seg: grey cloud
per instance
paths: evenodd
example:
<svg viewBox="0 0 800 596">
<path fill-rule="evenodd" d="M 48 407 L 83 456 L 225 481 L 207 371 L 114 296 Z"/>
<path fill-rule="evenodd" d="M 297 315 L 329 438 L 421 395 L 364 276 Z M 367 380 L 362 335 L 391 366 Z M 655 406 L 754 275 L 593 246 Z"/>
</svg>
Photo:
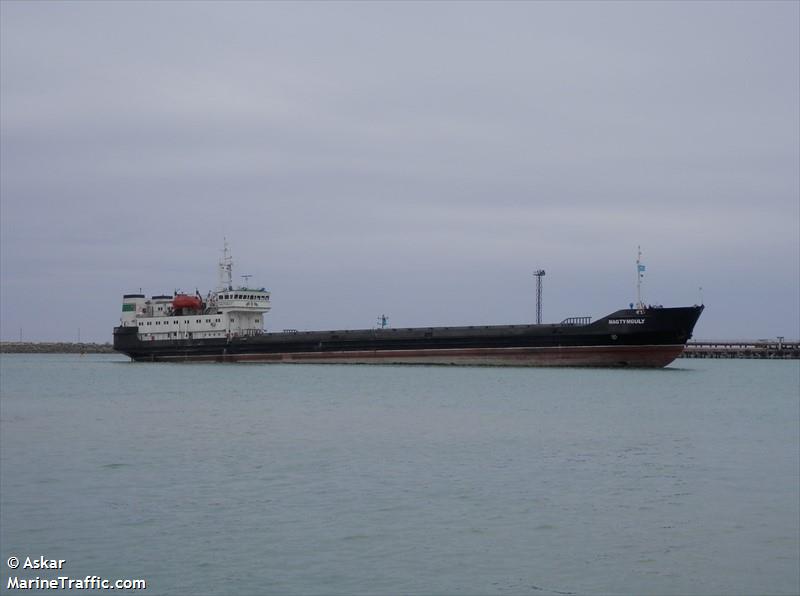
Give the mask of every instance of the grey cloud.
<svg viewBox="0 0 800 596">
<path fill-rule="evenodd" d="M 695 302 L 698 284 L 712 303 L 697 332 L 706 336 L 790 334 L 798 328 L 799 179 L 798 6 L 794 3 L 124 3 L 4 3 L 2 9 L 0 110 L 2 334 L 13 337 L 21 325 L 41 339 L 68 337 L 78 318 L 88 337 L 107 338 L 117 317 L 119 293 L 142 286 L 152 292 L 213 284 L 217 249 L 227 234 L 241 268 L 272 288 L 277 304 L 272 320 L 276 327 L 362 326 L 382 309 L 404 324 L 519 321 L 530 318 L 531 269 L 548 267 L 547 294 L 550 315 L 597 314 L 629 301 L 635 245 L 643 244 L 650 269 L 648 288 L 654 301 Z M 43 279 L 87 300 L 66 301 L 60 322 L 41 321 Z"/>
</svg>

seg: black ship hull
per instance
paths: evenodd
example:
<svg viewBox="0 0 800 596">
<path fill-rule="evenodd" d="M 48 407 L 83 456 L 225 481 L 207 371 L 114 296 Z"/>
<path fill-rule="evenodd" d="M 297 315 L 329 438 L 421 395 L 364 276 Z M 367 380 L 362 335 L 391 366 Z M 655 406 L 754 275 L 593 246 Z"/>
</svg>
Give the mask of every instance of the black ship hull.
<svg viewBox="0 0 800 596">
<path fill-rule="evenodd" d="M 168 362 L 202 361 L 211 362 L 435 364 L 447 365 L 629 367 L 665 367 L 682 353 L 704 306 L 675 308 L 650 308 L 639 310 L 621 310 L 594 322 L 566 321 L 560 324 L 406 328 L 265 333 L 227 338 L 158 340 L 146 341 L 139 339 L 137 327 L 114 328 L 114 349 L 129 356 L 135 361 Z"/>
</svg>

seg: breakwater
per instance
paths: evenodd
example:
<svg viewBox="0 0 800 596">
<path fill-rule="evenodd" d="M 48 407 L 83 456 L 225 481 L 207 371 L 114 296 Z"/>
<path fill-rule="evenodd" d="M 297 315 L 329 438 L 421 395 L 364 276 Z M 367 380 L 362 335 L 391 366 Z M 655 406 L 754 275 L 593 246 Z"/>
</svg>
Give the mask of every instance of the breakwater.
<svg viewBox="0 0 800 596">
<path fill-rule="evenodd" d="M 751 340 L 729 341 L 692 341 L 688 343 L 681 357 L 686 358 L 726 358 L 749 359 L 800 359 L 800 342 L 794 341 L 786 341 L 780 340 Z"/>
<path fill-rule="evenodd" d="M 80 343 L 72 342 L 0 342 L 0 353 L 74 353 L 78 354 L 83 353 L 114 353 L 113 346 L 109 343 L 98 343 L 84 342 Z"/>
</svg>

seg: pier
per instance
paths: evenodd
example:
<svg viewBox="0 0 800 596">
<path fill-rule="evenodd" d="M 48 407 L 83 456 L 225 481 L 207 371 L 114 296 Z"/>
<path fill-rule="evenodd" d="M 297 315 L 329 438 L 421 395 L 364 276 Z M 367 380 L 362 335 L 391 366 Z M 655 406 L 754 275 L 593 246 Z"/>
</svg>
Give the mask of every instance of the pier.
<svg viewBox="0 0 800 596">
<path fill-rule="evenodd" d="M 794 341 L 784 341 L 782 337 L 775 340 L 751 340 L 729 341 L 690 341 L 681 356 L 683 358 L 726 358 L 749 359 L 800 359 L 800 342 Z"/>
</svg>

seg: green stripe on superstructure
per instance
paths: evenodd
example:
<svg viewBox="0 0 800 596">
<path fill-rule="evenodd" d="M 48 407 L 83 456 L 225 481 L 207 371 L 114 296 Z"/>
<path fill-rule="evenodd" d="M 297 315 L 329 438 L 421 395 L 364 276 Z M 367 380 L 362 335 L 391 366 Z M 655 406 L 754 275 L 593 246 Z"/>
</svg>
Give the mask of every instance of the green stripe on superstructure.
<svg viewBox="0 0 800 596">
<path fill-rule="evenodd" d="M 129 303 L 124 303 L 122 306 L 122 311 L 124 312 L 135 311 L 135 304 Z"/>
</svg>

